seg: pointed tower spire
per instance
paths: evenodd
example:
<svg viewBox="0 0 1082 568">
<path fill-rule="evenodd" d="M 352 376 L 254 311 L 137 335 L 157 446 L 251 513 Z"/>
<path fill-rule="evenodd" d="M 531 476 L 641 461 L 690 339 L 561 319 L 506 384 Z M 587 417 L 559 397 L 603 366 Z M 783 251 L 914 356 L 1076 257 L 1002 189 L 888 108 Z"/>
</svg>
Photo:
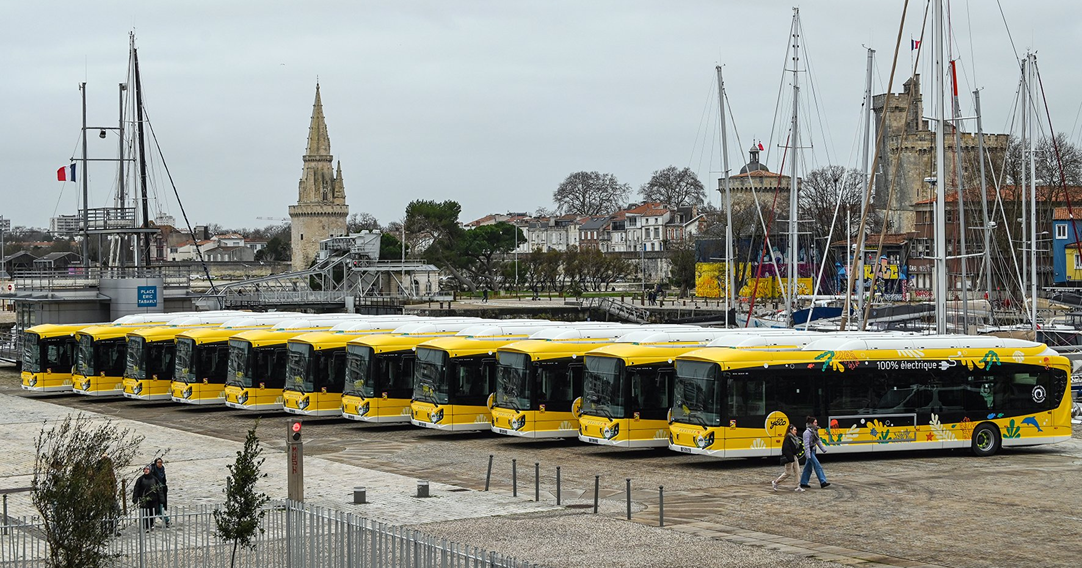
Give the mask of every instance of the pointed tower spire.
<svg viewBox="0 0 1082 568">
<path fill-rule="evenodd" d="M 315 97 L 311 119 L 309 135 L 306 155 L 313 156 L 330 156 L 330 142 L 322 106 L 320 94 L 319 84 L 317 81 Z"/>
<path fill-rule="evenodd" d="M 336 164 L 336 173 L 333 186 L 334 187 L 333 194 L 333 200 L 334 204 L 345 205 L 345 197 L 344 184 L 340 159 Z"/>
</svg>

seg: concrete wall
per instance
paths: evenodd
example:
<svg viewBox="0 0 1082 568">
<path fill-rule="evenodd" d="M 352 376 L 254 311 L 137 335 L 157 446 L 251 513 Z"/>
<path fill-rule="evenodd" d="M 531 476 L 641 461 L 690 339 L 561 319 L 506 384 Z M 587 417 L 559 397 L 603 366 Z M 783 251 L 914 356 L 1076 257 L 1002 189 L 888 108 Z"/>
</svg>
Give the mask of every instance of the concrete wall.
<svg viewBox="0 0 1082 568">
<path fill-rule="evenodd" d="M 164 311 L 165 301 L 163 294 L 163 278 L 143 278 L 109 279 L 102 278 L 99 284 L 100 294 L 110 297 L 110 319 L 115 319 L 125 315 L 139 313 L 160 313 Z M 140 305 L 140 293 L 153 301 L 153 305 Z"/>
</svg>

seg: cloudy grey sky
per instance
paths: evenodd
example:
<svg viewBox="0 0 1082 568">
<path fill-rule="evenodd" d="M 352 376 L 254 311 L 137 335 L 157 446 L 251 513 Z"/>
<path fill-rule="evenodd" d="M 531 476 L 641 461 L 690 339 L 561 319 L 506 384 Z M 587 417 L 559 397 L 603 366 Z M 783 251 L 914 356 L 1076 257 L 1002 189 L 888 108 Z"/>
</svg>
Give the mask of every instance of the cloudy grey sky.
<svg viewBox="0 0 1082 568">
<path fill-rule="evenodd" d="M 55 171 L 76 152 L 80 120 L 79 81 L 87 80 L 90 125 L 115 125 L 118 83 L 125 79 L 129 30 L 136 31 L 148 113 L 191 220 L 234 228 L 269 225 L 256 217 L 284 217 L 296 197 L 317 75 L 335 158 L 341 160 L 350 212 L 369 212 L 385 223 L 402 217 L 405 205 L 415 198 L 459 200 L 465 221 L 491 212 L 528 211 L 551 204 L 551 192 L 571 171 L 606 171 L 637 188 L 656 170 L 671 165 L 692 167 L 708 187 L 715 187 L 719 167 L 715 64 L 725 65 L 726 86 L 743 148 L 760 138 L 768 146 L 775 123 L 788 121 L 788 109 L 774 119 L 779 88 L 788 89 L 789 79 L 782 79 L 793 5 L 785 2 L 657 1 L 259 1 L 188 0 L 181 3 L 105 1 L 0 2 L 0 187 L 4 197 L 0 213 L 17 225 L 46 226 L 51 215 L 76 212 L 76 184 L 56 182 Z M 1003 3 L 1013 47 L 996 2 L 972 0 L 952 2 L 952 21 L 964 92 L 981 87 L 986 131 L 1007 131 L 1019 75 L 1013 50 L 1036 49 L 1055 128 L 1074 136 L 1082 89 L 1076 53 L 1082 30 L 1082 4 L 1071 0 Z M 867 46 L 877 49 L 876 92 L 885 89 L 902 0 L 807 2 L 800 10 L 810 69 L 803 130 L 815 147 L 805 166 L 856 165 Z M 91 206 L 106 206 L 115 188 L 113 165 L 91 165 Z M 906 24 L 899 77 L 908 76 L 910 37 L 919 37 L 924 3 L 913 1 Z M 159 176 L 154 186 L 161 203 L 151 207 L 180 217 L 167 181 Z M 114 157 L 117 140 L 90 137 L 90 157 Z M 743 153 L 730 133 L 732 167 L 739 167 Z M 768 164 L 775 170 L 781 153 L 772 151 Z M 972 96 L 965 95 L 962 107 L 970 114 Z"/>
</svg>

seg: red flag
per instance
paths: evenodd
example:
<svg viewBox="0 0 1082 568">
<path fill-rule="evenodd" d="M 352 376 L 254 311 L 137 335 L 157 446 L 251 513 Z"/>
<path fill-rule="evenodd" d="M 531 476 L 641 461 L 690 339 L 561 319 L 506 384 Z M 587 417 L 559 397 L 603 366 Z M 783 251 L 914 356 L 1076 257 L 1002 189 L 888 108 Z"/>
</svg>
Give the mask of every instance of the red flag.
<svg viewBox="0 0 1082 568">
<path fill-rule="evenodd" d="M 762 142 L 758 143 L 758 149 L 761 151 L 765 150 L 765 149 L 761 143 Z"/>
<path fill-rule="evenodd" d="M 71 164 L 70 166 L 62 167 L 57 170 L 57 181 L 67 181 L 76 182 L 76 164 Z"/>
</svg>

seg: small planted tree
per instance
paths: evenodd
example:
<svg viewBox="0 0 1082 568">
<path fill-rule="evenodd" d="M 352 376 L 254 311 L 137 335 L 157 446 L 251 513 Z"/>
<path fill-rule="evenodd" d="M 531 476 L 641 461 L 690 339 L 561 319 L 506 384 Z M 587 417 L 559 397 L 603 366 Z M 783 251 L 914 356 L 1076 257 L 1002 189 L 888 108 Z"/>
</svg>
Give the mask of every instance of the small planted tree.
<svg viewBox="0 0 1082 568">
<path fill-rule="evenodd" d="M 45 536 L 49 548 L 47 565 L 53 568 L 94 568 L 105 565 L 108 559 L 106 548 L 107 540 L 115 533 L 120 512 L 120 501 L 124 496 L 118 494 L 116 472 L 130 466 L 143 440 L 130 429 L 121 428 L 110 420 L 96 422 L 85 414 L 69 415 L 53 426 L 43 425 L 36 442 L 36 455 L 31 497 L 42 518 Z"/>
<path fill-rule="evenodd" d="M 217 534 L 222 540 L 233 543 L 231 558 L 231 566 L 235 566 L 235 557 L 238 547 L 254 548 L 254 539 L 257 533 L 262 534 L 261 522 L 265 513 L 263 506 L 269 499 L 265 494 L 256 491 L 256 482 L 267 475 L 260 472 L 265 459 L 261 455 L 263 451 L 256 433 L 258 419 L 255 425 L 249 430 L 242 450 L 238 451 L 235 463 L 228 466 L 229 475 L 226 479 L 226 501 L 223 507 L 214 511 Z"/>
</svg>

